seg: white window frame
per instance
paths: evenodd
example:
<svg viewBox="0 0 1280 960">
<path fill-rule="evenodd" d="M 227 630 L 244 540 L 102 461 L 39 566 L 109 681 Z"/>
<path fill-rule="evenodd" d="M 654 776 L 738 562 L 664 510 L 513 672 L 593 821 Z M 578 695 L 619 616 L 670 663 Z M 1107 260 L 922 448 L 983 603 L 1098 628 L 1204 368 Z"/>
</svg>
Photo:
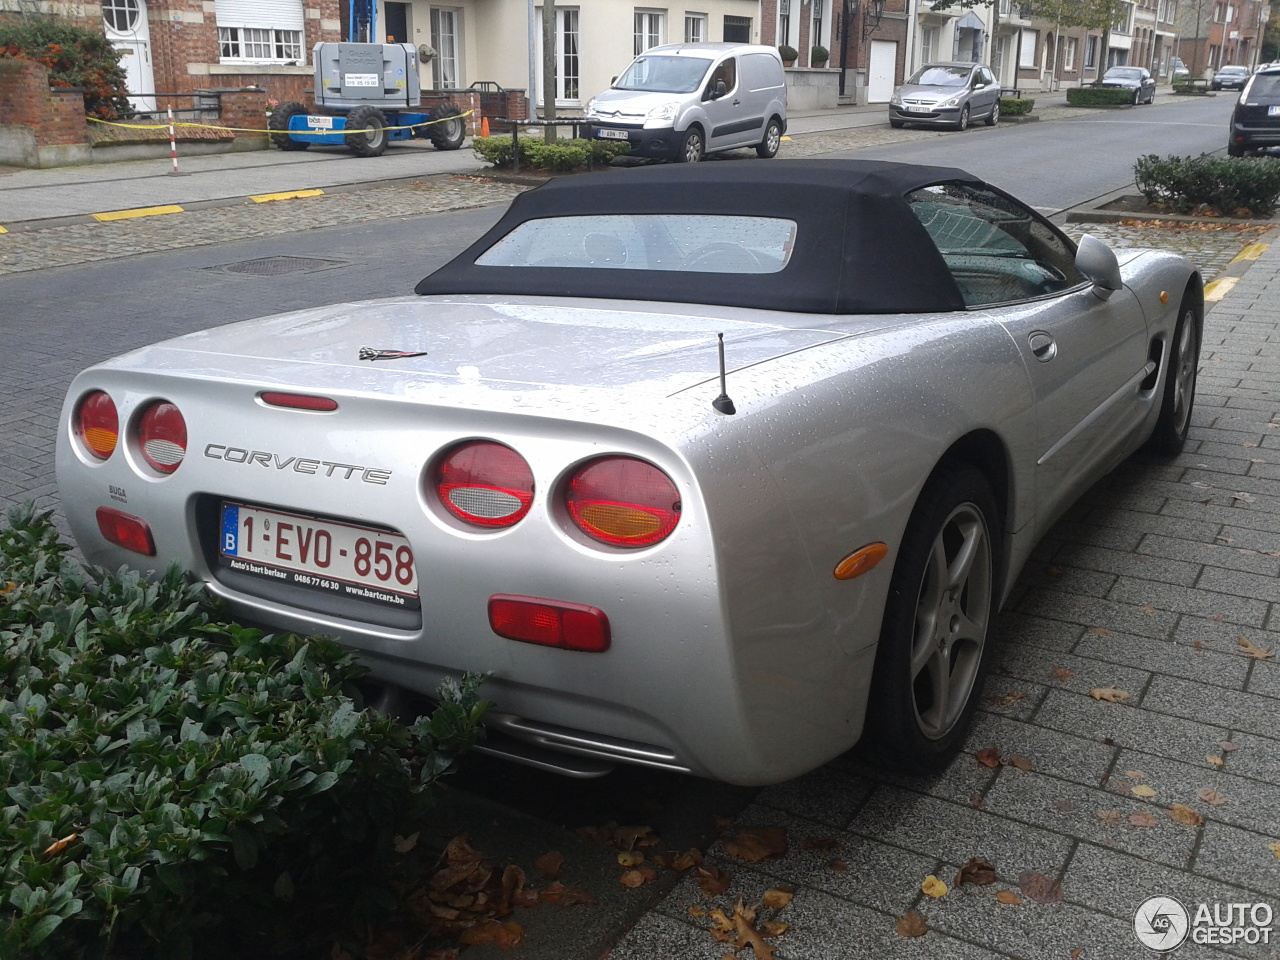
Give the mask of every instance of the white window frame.
<svg viewBox="0 0 1280 960">
<path fill-rule="evenodd" d="M 1078 45 L 1078 40 L 1074 37 L 1067 37 L 1065 47 L 1063 58 L 1062 69 L 1066 71 L 1074 71 L 1075 67 L 1075 61 Z"/>
<path fill-rule="evenodd" d="M 576 107 L 581 105 L 581 61 L 582 55 L 580 25 L 580 8 L 557 6 L 555 10 L 556 74 L 556 107 Z M 535 102 L 540 106 L 544 104 L 542 56 L 543 46 L 541 29 L 535 35 L 537 87 Z M 542 8 L 538 6 L 536 15 L 541 23 Z M 575 68 L 571 77 L 569 67 Z"/>
<path fill-rule="evenodd" d="M 1090 35 L 1086 37 L 1084 69 L 1095 69 L 1097 65 L 1097 54 L 1100 43 L 1100 38 L 1096 35 Z"/>
<path fill-rule="evenodd" d="M 699 43 L 708 41 L 708 15 L 701 13 L 686 13 L 684 17 L 684 43 Z"/>
<path fill-rule="evenodd" d="M 791 37 L 792 29 L 792 4 L 799 8 L 799 0 L 777 0 L 777 46 L 786 45 L 796 47 Z"/>
<path fill-rule="evenodd" d="M 666 11 L 662 10 L 635 8 L 633 17 L 634 55 L 638 56 L 653 47 L 666 43 Z"/>
<path fill-rule="evenodd" d="M 832 4 L 826 0 L 811 0 L 810 47 L 821 45 L 830 52 L 831 42 L 829 17 Z"/>
<path fill-rule="evenodd" d="M 303 31 L 268 28 L 218 25 L 220 63 L 305 63 Z"/>
<path fill-rule="evenodd" d="M 429 25 L 431 44 L 436 53 L 431 62 L 432 85 L 433 89 L 455 89 L 461 86 L 461 56 L 462 10 L 455 7 L 434 6 L 429 9 Z"/>
<path fill-rule="evenodd" d="M 927 63 L 936 62 L 940 31 L 937 26 L 923 26 L 921 33 L 921 63 Z"/>
<path fill-rule="evenodd" d="M 1112 32 L 1118 35 L 1125 36 L 1131 36 L 1133 31 L 1134 3 L 1124 3 L 1121 8 L 1121 13 L 1113 24 Z"/>
<path fill-rule="evenodd" d="M 1019 69 L 1035 69 L 1037 62 L 1036 51 L 1039 35 L 1039 31 L 1033 29 L 1023 28 L 1021 32 L 1022 36 L 1021 46 L 1019 52 L 1018 65 Z"/>
</svg>

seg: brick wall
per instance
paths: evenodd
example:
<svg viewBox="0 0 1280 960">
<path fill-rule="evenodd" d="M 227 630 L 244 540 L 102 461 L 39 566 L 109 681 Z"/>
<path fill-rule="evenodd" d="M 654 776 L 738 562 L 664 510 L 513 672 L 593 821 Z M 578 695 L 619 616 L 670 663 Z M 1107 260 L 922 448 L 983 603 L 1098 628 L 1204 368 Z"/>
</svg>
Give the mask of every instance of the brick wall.
<svg viewBox="0 0 1280 960">
<path fill-rule="evenodd" d="M 83 91 L 78 88 L 50 89 L 47 68 L 42 64 L 14 58 L 0 59 L 0 125 L 21 125 L 34 129 L 38 147 L 86 143 Z"/>
</svg>

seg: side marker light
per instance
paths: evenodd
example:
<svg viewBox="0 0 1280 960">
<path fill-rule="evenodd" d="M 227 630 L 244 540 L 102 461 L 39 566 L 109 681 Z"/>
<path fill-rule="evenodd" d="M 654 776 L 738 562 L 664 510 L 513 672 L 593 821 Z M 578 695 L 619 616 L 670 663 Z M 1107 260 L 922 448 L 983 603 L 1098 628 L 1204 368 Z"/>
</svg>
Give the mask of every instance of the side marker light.
<svg viewBox="0 0 1280 960">
<path fill-rule="evenodd" d="M 870 571 L 880 563 L 888 554 L 888 546 L 882 542 L 874 542 L 858 549 L 841 560 L 836 566 L 833 572 L 834 577 L 839 580 L 847 580 L 855 578 Z"/>
<path fill-rule="evenodd" d="M 490 597 L 488 604 L 489 623 L 494 632 L 503 638 L 584 652 L 602 652 L 608 649 L 612 640 L 608 616 L 598 608 L 569 602 L 530 597 L 498 594 Z"/>
<path fill-rule="evenodd" d="M 148 524 L 143 520 L 110 507 L 99 507 L 96 512 L 97 523 L 102 536 L 112 543 L 146 556 L 154 556 L 156 552 L 153 536 Z"/>
</svg>

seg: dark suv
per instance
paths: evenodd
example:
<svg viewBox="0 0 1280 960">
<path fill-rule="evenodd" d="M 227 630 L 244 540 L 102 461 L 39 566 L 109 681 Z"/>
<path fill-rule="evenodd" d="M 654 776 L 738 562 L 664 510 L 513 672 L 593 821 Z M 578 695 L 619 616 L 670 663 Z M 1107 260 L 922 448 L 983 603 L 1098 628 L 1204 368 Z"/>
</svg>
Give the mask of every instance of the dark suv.
<svg viewBox="0 0 1280 960">
<path fill-rule="evenodd" d="M 1280 65 L 1270 65 L 1251 76 L 1241 94 L 1233 112 L 1227 149 L 1230 156 L 1244 156 L 1246 151 L 1280 145 Z"/>
</svg>

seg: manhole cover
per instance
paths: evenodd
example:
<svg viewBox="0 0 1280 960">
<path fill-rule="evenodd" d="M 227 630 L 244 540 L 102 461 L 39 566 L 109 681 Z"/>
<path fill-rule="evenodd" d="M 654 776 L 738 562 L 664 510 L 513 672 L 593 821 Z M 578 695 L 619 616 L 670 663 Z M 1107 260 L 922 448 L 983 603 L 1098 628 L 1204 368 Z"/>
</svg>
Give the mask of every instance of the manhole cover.
<svg viewBox="0 0 1280 960">
<path fill-rule="evenodd" d="M 271 277 L 300 272 L 313 272 L 342 264 L 346 261 L 288 256 L 272 256 L 210 267 L 204 269 L 215 270 L 253 276 Z"/>
</svg>

